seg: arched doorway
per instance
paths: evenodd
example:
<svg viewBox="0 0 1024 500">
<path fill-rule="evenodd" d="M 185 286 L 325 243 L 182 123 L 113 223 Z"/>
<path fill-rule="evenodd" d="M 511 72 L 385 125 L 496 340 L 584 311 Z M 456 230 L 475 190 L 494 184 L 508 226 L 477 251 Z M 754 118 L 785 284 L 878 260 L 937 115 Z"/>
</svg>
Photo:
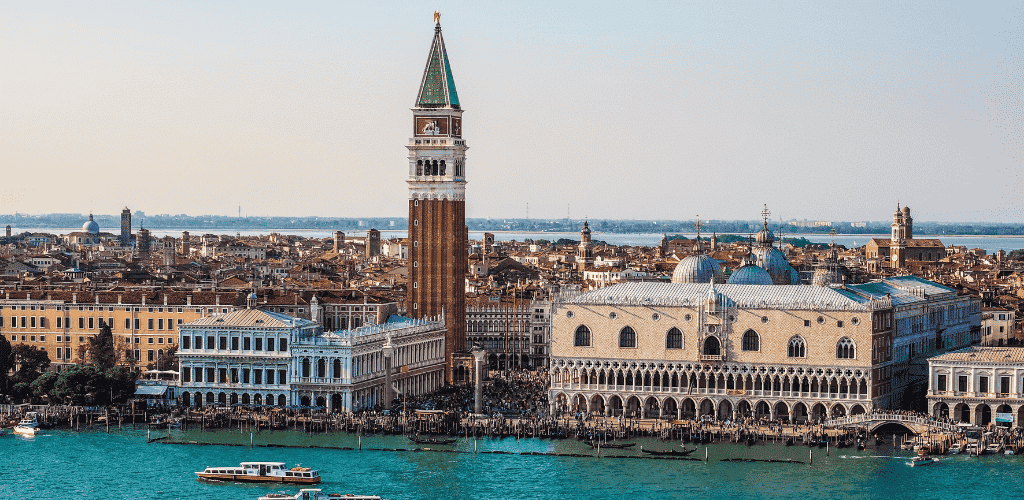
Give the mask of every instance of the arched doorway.
<svg viewBox="0 0 1024 500">
<path fill-rule="evenodd" d="M 603 397 L 600 395 L 595 395 L 591 398 L 590 405 L 591 413 L 597 415 L 605 415 L 605 405 Z"/>
<path fill-rule="evenodd" d="M 660 405 L 656 398 L 652 396 L 647 398 L 645 402 L 644 409 L 644 414 L 645 418 L 660 418 Z"/>
<path fill-rule="evenodd" d="M 570 411 L 569 404 L 569 400 L 568 396 L 563 393 L 559 393 L 556 397 L 556 411 L 560 413 L 566 413 Z"/>
<path fill-rule="evenodd" d="M 253 404 L 256 405 L 262 405 L 263 401 L 263 398 L 261 394 L 255 394 L 253 397 Z"/>
<path fill-rule="evenodd" d="M 963 403 L 959 403 L 954 406 L 953 413 L 953 417 L 954 419 L 964 423 L 968 423 L 972 422 L 970 409 L 968 405 Z"/>
<path fill-rule="evenodd" d="M 831 408 L 831 412 L 830 417 L 833 418 L 840 418 L 846 416 L 846 408 L 841 404 L 836 404 Z"/>
<path fill-rule="evenodd" d="M 206 396 L 206 400 L 207 404 L 214 404 L 216 400 L 215 398 L 215 394 L 211 391 L 212 392 L 208 392 Z"/>
<path fill-rule="evenodd" d="M 994 418 L 996 425 L 1007 427 L 1011 427 L 1013 424 L 1013 410 L 1009 405 L 1003 404 L 996 408 Z"/>
<path fill-rule="evenodd" d="M 278 396 L 278 406 L 279 406 L 283 407 L 287 405 L 287 401 L 286 396 L 282 394 Z"/>
<path fill-rule="evenodd" d="M 737 405 L 736 413 L 737 417 L 744 418 L 752 416 L 752 411 L 751 406 L 749 402 L 745 400 L 741 400 Z"/>
<path fill-rule="evenodd" d="M 663 403 L 664 410 L 663 411 L 663 416 L 674 419 L 678 417 L 678 406 L 676 400 L 670 397 L 665 399 Z"/>
<path fill-rule="evenodd" d="M 975 422 L 979 425 L 983 426 L 987 425 L 992 422 L 992 412 L 990 407 L 986 404 L 979 404 L 975 409 Z"/>
<path fill-rule="evenodd" d="M 627 400 L 625 409 L 627 417 L 634 418 L 641 416 L 640 409 L 640 400 L 635 396 L 630 396 Z"/>
<path fill-rule="evenodd" d="M 622 401 L 620 397 L 616 395 L 612 395 L 609 399 L 608 404 L 610 411 L 610 416 L 619 416 L 623 415 L 623 408 Z"/>
<path fill-rule="evenodd" d="M 238 404 L 239 400 L 238 395 L 237 393 L 231 393 L 230 398 L 230 404 L 233 405 Z"/>
<path fill-rule="evenodd" d="M 190 393 L 186 391 L 182 393 L 180 397 L 183 405 L 186 406 L 190 406 L 191 404 L 191 400 Z"/>
<path fill-rule="evenodd" d="M 708 416 L 715 416 L 715 406 L 713 402 L 708 399 L 703 399 L 700 404 L 700 410 L 699 414 L 701 417 Z"/>
<path fill-rule="evenodd" d="M 682 417 L 685 419 L 689 419 L 691 420 L 696 418 L 696 406 L 694 401 L 690 398 L 685 398 L 682 403 L 681 407 Z"/>
<path fill-rule="evenodd" d="M 222 392 L 218 394 L 217 398 L 218 404 L 222 406 L 226 406 L 227 402 L 227 397 L 226 393 Z"/>
<path fill-rule="evenodd" d="M 816 403 L 811 409 L 810 417 L 812 422 L 821 422 L 826 416 L 826 410 L 825 406 L 821 403 Z"/>
<path fill-rule="evenodd" d="M 241 403 L 244 405 L 249 405 L 250 403 L 250 394 L 246 393 L 242 395 L 241 399 Z"/>
<path fill-rule="evenodd" d="M 781 401 L 775 404 L 775 419 L 780 422 L 784 423 L 788 423 L 790 420 L 789 409 L 787 404 Z"/>
<path fill-rule="evenodd" d="M 493 353 L 488 356 L 488 361 L 489 369 L 494 370 L 498 369 L 498 358 L 496 354 Z"/>
<path fill-rule="evenodd" d="M 717 414 L 719 420 L 731 420 L 733 417 L 733 410 L 732 403 L 727 400 L 724 400 L 719 403 Z"/>
<path fill-rule="evenodd" d="M 331 410 L 334 412 L 339 412 L 344 410 L 343 406 L 343 397 L 339 394 L 331 394 Z"/>
<path fill-rule="evenodd" d="M 794 423 L 802 424 L 807 422 L 808 418 L 808 411 L 806 406 L 803 402 L 799 402 L 794 404 L 791 417 Z"/>
<path fill-rule="evenodd" d="M 581 395 L 577 395 L 573 398 L 572 411 L 574 414 L 579 413 L 584 414 L 587 412 L 588 408 L 587 402 L 585 396 L 580 394 Z"/>
<path fill-rule="evenodd" d="M 310 397 L 308 396 L 301 396 L 300 399 L 300 405 L 304 407 L 309 407 L 310 405 Z"/>
<path fill-rule="evenodd" d="M 940 419 L 944 418 L 949 419 L 950 410 L 947 404 L 943 402 L 939 402 L 934 405 L 933 410 L 933 414 L 934 418 Z"/>
<path fill-rule="evenodd" d="M 864 414 L 867 412 L 866 411 L 863 406 L 859 404 L 856 404 L 851 408 L 850 413 L 852 415 L 857 415 Z"/>
<path fill-rule="evenodd" d="M 316 406 L 321 408 L 325 408 L 326 406 L 326 397 L 322 396 L 318 396 L 316 399 Z"/>
<path fill-rule="evenodd" d="M 760 419 L 770 419 L 771 415 L 770 407 L 767 403 L 763 401 L 759 401 L 755 408 L 755 418 Z"/>
</svg>

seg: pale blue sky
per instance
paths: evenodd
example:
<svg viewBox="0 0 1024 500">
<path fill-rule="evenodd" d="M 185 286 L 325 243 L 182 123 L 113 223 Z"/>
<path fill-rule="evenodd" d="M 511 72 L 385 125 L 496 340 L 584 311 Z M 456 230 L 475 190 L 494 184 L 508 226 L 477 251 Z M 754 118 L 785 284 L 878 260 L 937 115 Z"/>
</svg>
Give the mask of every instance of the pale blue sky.
<svg viewBox="0 0 1024 500">
<path fill-rule="evenodd" d="M 465 115 L 469 217 L 523 217 L 546 218 L 576 217 L 654 219 L 756 219 L 763 203 L 785 219 L 885 220 L 900 201 L 911 206 L 917 220 L 1024 221 L 1021 160 L 1024 151 L 1024 7 L 1018 2 L 647 2 L 635 7 L 623 2 L 437 2 L 336 2 L 75 2 L 11 3 L 0 19 L 0 168 L 0 213 L 82 212 L 117 213 L 123 205 L 149 213 L 236 214 L 239 203 L 248 215 L 400 216 L 407 212 L 406 145 L 411 129 L 411 111 L 433 31 L 432 12 L 440 9 L 447 48 Z"/>
</svg>

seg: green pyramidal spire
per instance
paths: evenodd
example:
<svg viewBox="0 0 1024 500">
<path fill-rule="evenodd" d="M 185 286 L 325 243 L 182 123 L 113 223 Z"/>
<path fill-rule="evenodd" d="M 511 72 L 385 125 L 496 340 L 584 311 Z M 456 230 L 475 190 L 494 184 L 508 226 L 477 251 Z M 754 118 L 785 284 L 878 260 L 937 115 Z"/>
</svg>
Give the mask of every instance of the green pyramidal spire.
<svg viewBox="0 0 1024 500">
<path fill-rule="evenodd" d="M 417 107 L 434 108 L 441 108 L 448 107 L 460 109 L 458 97 L 443 40 L 439 22 L 435 28 L 435 33 L 421 85 L 417 102 Z"/>
</svg>

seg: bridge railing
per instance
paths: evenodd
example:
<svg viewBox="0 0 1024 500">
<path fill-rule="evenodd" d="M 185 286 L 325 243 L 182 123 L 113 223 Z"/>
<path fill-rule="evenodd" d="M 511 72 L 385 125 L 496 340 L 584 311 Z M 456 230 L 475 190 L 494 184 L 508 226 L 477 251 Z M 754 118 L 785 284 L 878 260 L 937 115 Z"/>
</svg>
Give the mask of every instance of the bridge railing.
<svg viewBox="0 0 1024 500">
<path fill-rule="evenodd" d="M 957 430 L 957 425 L 946 422 L 940 422 L 931 417 L 916 415 L 890 414 L 860 414 L 846 417 L 833 418 L 825 421 L 823 425 L 835 427 L 840 427 L 870 422 L 889 423 L 909 423 L 928 426 L 952 432 Z"/>
</svg>

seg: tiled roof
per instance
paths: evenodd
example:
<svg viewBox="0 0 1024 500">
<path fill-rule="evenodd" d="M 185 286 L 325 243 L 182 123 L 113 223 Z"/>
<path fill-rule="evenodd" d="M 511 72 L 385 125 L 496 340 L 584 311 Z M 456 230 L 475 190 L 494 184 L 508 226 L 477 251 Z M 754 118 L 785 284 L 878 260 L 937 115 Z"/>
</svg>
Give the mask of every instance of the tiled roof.
<svg viewBox="0 0 1024 500">
<path fill-rule="evenodd" d="M 808 285 L 751 285 L 717 284 L 715 290 L 730 299 L 739 307 L 752 308 L 775 308 L 829 310 L 871 310 L 870 299 L 851 293 L 844 293 L 832 288 Z M 705 283 L 677 283 L 632 282 L 614 285 L 579 295 L 568 302 L 572 304 L 653 305 L 697 305 L 707 298 L 710 285 Z"/>
<path fill-rule="evenodd" d="M 1020 363 L 1024 362 L 1024 348 L 1020 347 L 987 347 L 974 346 L 930 358 L 929 361 L 935 361 L 973 363 Z"/>
<path fill-rule="evenodd" d="M 282 314 L 255 309 L 242 309 L 234 312 L 223 314 L 216 314 L 204 317 L 187 324 L 186 326 L 246 327 L 275 328 L 288 328 L 309 326 L 315 324 L 311 321 Z"/>
</svg>

